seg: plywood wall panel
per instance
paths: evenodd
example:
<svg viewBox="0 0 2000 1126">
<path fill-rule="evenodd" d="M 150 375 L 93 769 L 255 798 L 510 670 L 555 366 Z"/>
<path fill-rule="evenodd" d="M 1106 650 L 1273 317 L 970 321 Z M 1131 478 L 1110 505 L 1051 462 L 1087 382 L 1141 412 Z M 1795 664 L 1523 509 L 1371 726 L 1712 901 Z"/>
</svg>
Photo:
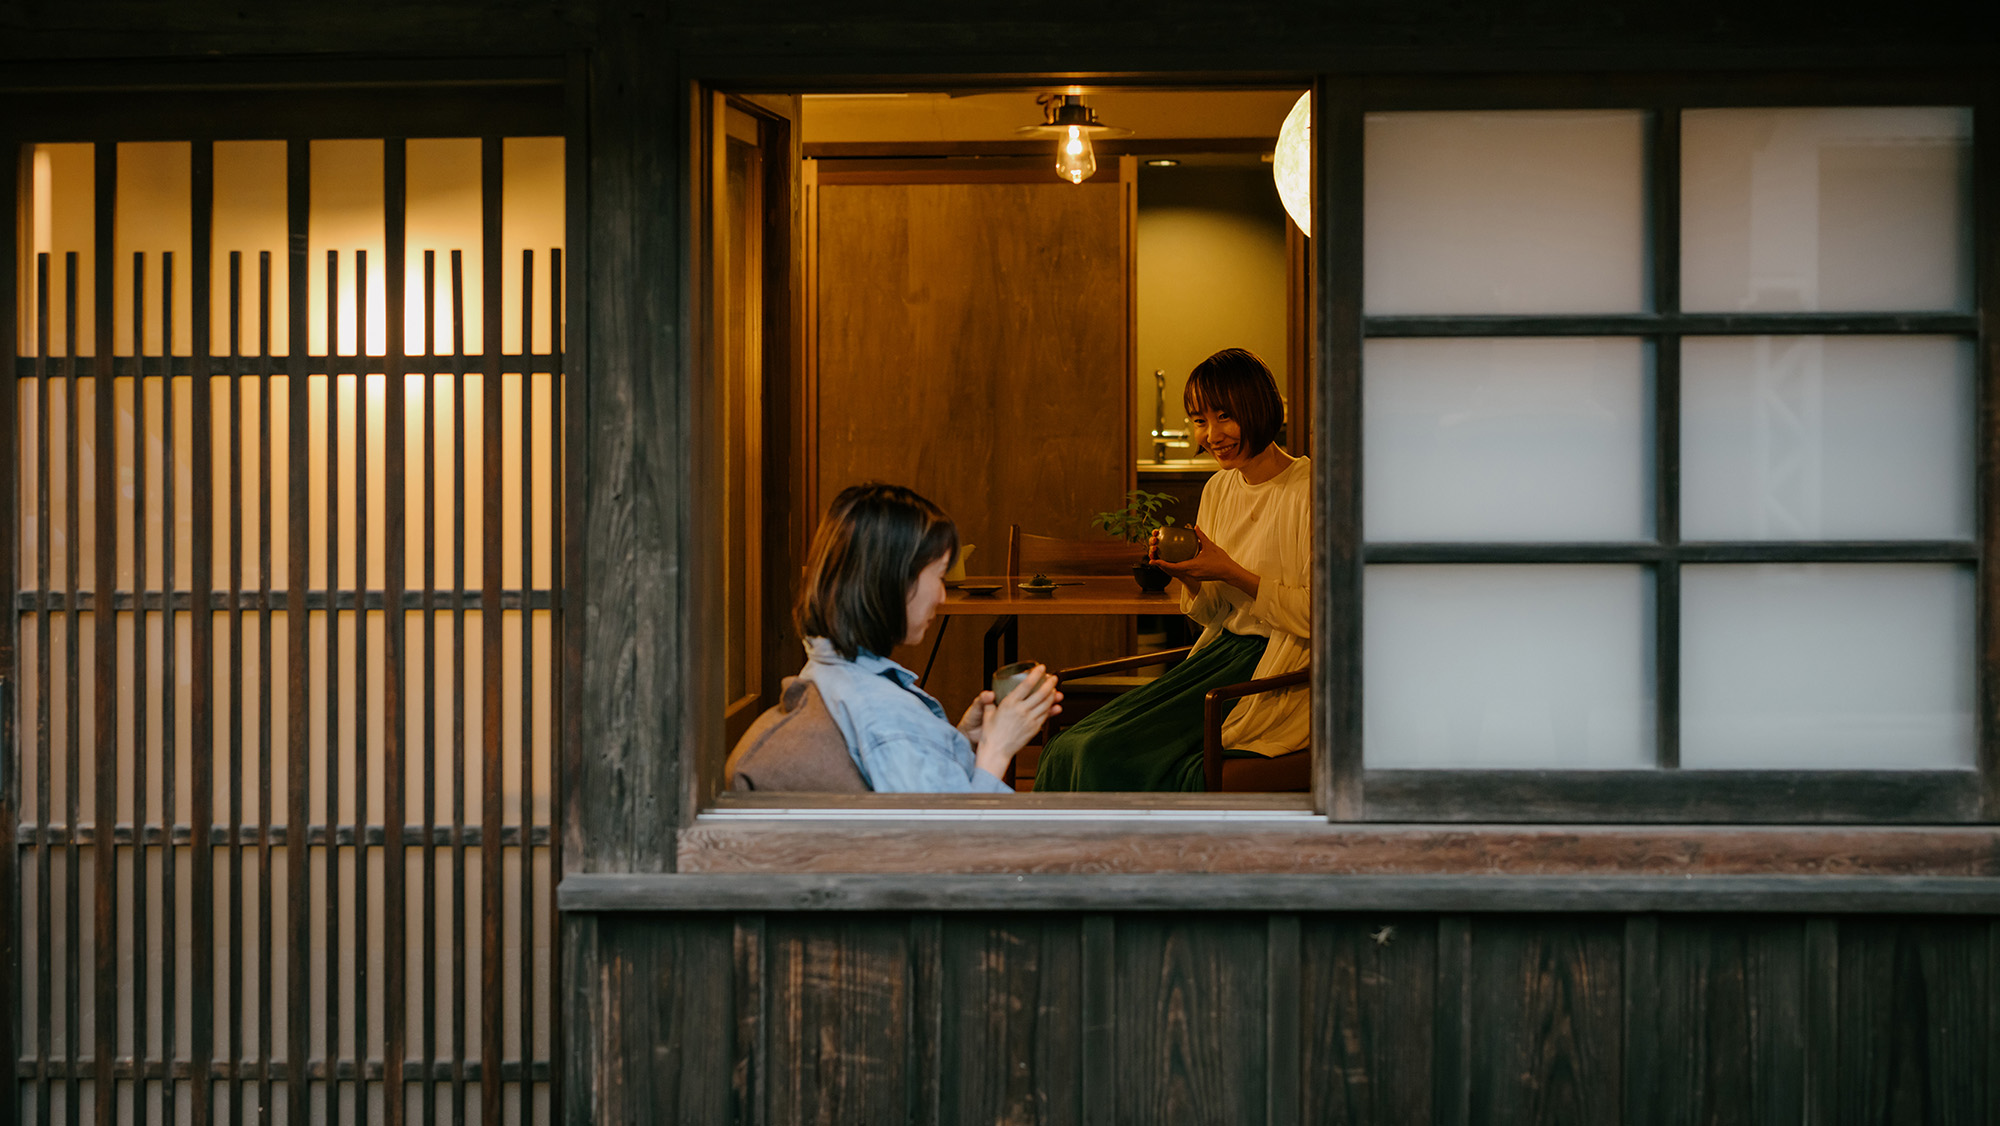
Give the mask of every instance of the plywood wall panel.
<svg viewBox="0 0 2000 1126">
<path fill-rule="evenodd" d="M 1043 535 L 1089 538 L 1093 513 L 1119 506 L 1132 467 L 1125 423 L 1129 410 L 1123 194 L 1116 183 L 1071 185 L 1051 179 L 1042 183 L 822 184 L 817 191 L 817 469 L 813 519 L 842 487 L 873 479 L 908 485 L 942 505 L 977 550 L 969 569 L 978 574 L 1002 569 L 1009 524 Z M 1022 623 L 1021 656 L 1060 666 L 1123 654 L 1127 624 L 1122 619 L 1074 619 Z M 952 626 L 929 686 L 955 717 L 980 685 L 982 617 Z M 895 657 L 921 672 L 930 648 L 900 649 Z"/>
</svg>

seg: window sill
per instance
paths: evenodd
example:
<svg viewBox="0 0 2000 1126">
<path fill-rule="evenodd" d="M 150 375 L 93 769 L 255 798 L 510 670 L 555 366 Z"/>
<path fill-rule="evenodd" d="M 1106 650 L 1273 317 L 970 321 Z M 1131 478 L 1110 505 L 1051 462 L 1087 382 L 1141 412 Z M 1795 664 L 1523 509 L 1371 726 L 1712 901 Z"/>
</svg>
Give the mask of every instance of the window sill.
<svg viewBox="0 0 2000 1126">
<path fill-rule="evenodd" d="M 1194 876 L 1171 880 L 1129 875 L 1006 875 L 913 877 L 870 875 L 577 875 L 566 877 L 558 888 L 558 908 L 565 913 L 819 911 L 1030 911 L 1463 912 L 1690 912 L 2000 914 L 2000 877 L 1722 876 L 1683 878 L 1656 876 L 1580 878 L 1493 876 Z"/>
<path fill-rule="evenodd" d="M 2000 877 L 2000 826 L 1552 825 L 1333 824 L 1311 813 L 1274 813 L 1256 820 L 1212 810 L 1208 816 L 1106 816 L 1102 812 L 978 819 L 895 810 L 844 816 L 775 814 L 765 817 L 707 813 L 677 833 L 677 871 L 696 874 L 953 876 L 1113 873 L 1140 875 L 1300 875 L 1636 877 L 1792 876 Z"/>
</svg>

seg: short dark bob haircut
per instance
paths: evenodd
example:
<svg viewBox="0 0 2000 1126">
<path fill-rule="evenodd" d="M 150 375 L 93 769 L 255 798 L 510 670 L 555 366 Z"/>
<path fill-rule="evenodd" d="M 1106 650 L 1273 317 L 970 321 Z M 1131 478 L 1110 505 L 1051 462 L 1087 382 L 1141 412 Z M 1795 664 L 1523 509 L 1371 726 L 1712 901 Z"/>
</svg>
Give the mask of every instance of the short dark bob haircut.
<svg viewBox="0 0 2000 1126">
<path fill-rule="evenodd" d="M 960 542 L 954 523 L 937 505 L 907 487 L 873 482 L 848 487 L 838 494 L 816 531 L 810 551 L 804 585 L 793 613 L 801 638 L 824 637 L 849 661 L 863 650 L 886 657 L 907 633 L 907 600 L 910 587 L 925 567 L 956 552 Z"/>
<path fill-rule="evenodd" d="M 1284 404 L 1271 370 L 1257 355 L 1245 349 L 1231 348 L 1216 352 L 1194 368 L 1184 387 L 1184 408 L 1189 414 L 1218 410 L 1226 413 L 1237 422 L 1247 455 L 1256 457 L 1275 441 L 1284 423 Z"/>
</svg>

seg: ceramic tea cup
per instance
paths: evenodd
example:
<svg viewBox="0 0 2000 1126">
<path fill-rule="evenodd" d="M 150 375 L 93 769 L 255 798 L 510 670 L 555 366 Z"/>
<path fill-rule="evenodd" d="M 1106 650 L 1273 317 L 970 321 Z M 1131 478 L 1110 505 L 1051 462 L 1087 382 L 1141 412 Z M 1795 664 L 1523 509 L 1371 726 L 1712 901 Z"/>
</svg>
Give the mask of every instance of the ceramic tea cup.
<svg viewBox="0 0 2000 1126">
<path fill-rule="evenodd" d="M 1020 661 L 1000 667 L 994 674 L 991 684 L 996 703 L 1006 697 L 1022 682 L 1037 663 L 1033 661 Z"/>
<path fill-rule="evenodd" d="M 1192 558 L 1199 552 L 1199 542 L 1193 530 L 1184 528 L 1165 527 L 1159 530 L 1157 545 L 1159 558 L 1165 562 L 1180 563 Z"/>
</svg>

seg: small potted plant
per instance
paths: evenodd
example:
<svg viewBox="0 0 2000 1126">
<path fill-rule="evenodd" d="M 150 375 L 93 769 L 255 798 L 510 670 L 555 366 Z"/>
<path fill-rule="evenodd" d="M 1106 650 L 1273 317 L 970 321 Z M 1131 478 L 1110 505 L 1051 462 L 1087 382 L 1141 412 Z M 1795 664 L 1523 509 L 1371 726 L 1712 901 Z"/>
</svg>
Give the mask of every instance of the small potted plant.
<svg viewBox="0 0 2000 1126">
<path fill-rule="evenodd" d="M 1127 492 L 1125 508 L 1095 514 L 1092 525 L 1133 545 L 1146 543 L 1154 529 L 1166 526 L 1172 522 L 1161 515 L 1161 509 L 1177 502 L 1176 496 L 1137 489 Z M 1151 562 L 1142 561 L 1133 568 L 1134 577 L 1142 589 L 1150 593 L 1164 591 L 1172 576 Z"/>
</svg>

